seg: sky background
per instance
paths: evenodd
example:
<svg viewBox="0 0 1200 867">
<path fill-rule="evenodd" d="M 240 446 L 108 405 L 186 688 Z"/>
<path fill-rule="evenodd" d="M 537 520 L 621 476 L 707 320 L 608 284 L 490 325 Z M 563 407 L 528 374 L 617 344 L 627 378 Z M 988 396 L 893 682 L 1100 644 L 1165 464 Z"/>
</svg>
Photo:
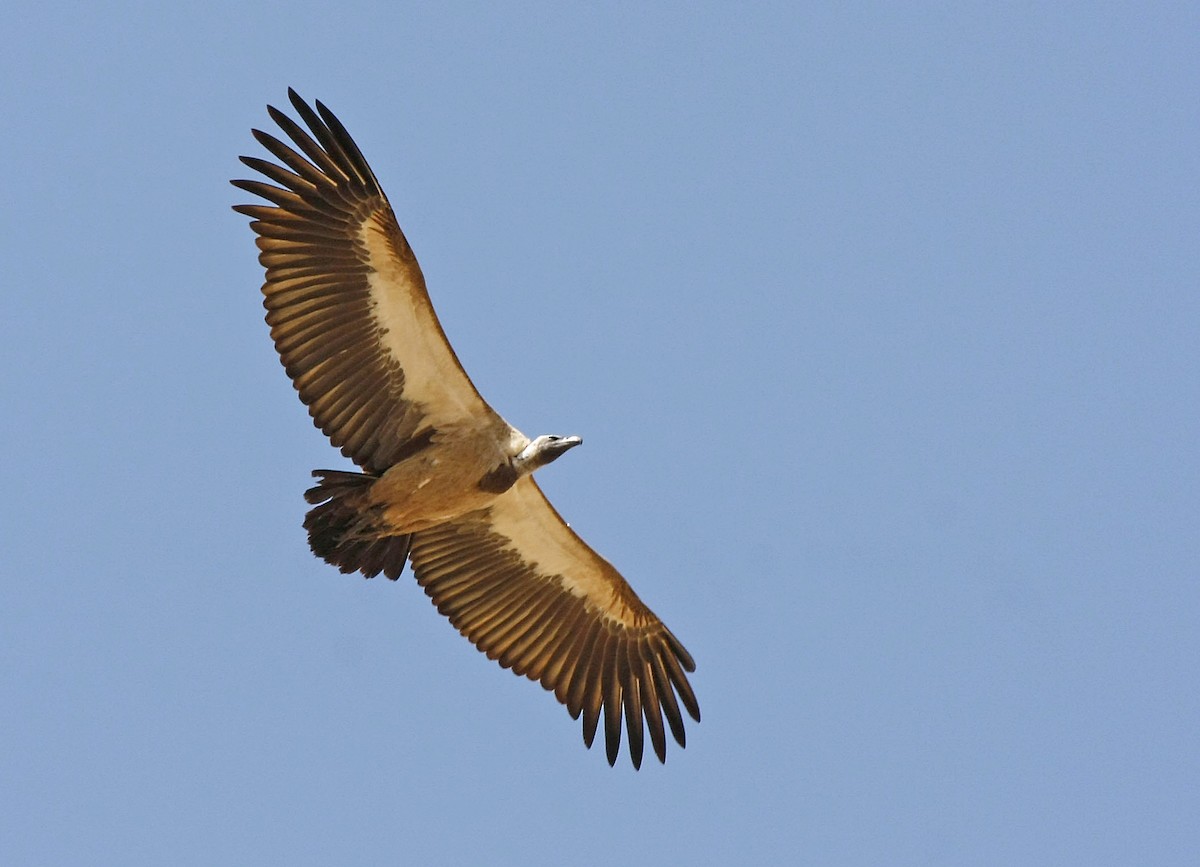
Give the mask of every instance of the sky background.
<svg viewBox="0 0 1200 867">
<path fill-rule="evenodd" d="M 1195 3 L 803 4 L 17 3 L 0 33 L 3 162 L 0 477 L 0 863 L 25 865 L 450 864 L 1191 865 L 1200 857 L 1200 99 L 1200 8 Z M 253 236 L 231 205 L 248 199 L 228 184 L 289 85 L 337 111 L 374 167 L 422 264 L 442 323 L 482 394 L 525 433 L 583 434 L 587 444 L 538 475 L 562 515 L 622 572 L 693 653 L 703 720 L 663 765 L 609 767 L 551 695 L 489 662 L 446 624 L 408 575 L 397 584 L 343 576 L 309 555 L 301 525 L 310 470 L 348 465 L 310 424 L 267 339 Z"/>
</svg>

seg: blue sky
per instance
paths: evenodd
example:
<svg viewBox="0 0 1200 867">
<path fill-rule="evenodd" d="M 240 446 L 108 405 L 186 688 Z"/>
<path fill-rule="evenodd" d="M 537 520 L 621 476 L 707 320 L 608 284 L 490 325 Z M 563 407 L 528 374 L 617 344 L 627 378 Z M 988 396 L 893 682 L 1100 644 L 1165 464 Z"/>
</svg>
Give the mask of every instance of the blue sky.
<svg viewBox="0 0 1200 867">
<path fill-rule="evenodd" d="M 838 865 L 1194 864 L 1199 849 L 1200 457 L 1200 15 L 1195 4 L 838 4 L 833 12 L 781 4 L 33 4 L 18 0 L 0 36 L 5 204 L 0 213 L 4 276 L 0 644 L 0 861 L 16 864 L 803 863 Z M 609 767 L 550 696 L 488 662 L 442 620 L 414 583 L 344 577 L 308 554 L 301 525 L 310 469 L 347 465 L 310 424 L 277 362 L 263 322 L 255 248 L 228 181 L 289 85 L 337 111 L 373 164 L 423 265 L 440 318 L 482 394 L 526 433 L 582 434 L 587 442 L 539 477 L 572 526 L 618 566 L 693 653 L 703 720 L 663 765 Z"/>
</svg>

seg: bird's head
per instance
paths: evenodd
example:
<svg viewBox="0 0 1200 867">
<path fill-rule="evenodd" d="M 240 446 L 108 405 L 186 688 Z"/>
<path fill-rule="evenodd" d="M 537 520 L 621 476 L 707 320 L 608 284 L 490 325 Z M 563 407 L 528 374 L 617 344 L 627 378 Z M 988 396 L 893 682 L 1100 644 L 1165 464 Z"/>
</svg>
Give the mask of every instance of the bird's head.
<svg viewBox="0 0 1200 867">
<path fill-rule="evenodd" d="M 529 473 L 553 461 L 570 449 L 582 443 L 582 438 L 578 436 L 541 435 L 532 440 L 516 457 L 514 462 L 521 473 Z"/>
</svg>

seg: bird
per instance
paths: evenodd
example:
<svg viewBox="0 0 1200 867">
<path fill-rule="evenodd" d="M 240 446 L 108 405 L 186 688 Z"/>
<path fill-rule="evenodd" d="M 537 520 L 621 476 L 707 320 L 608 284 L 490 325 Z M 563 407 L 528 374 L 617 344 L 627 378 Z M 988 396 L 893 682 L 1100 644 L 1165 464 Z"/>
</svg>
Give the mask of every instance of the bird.
<svg viewBox="0 0 1200 867">
<path fill-rule="evenodd" d="M 541 435 L 531 439 L 504 420 L 479 394 L 447 339 L 429 297 L 423 273 L 386 196 L 358 146 L 335 115 L 317 99 L 311 106 L 289 87 L 288 98 L 301 123 L 269 104 L 266 111 L 289 141 L 254 128 L 251 135 L 276 161 L 243 155 L 240 162 L 266 179 L 236 179 L 231 184 L 263 201 L 233 207 L 249 219 L 266 277 L 261 290 L 270 333 L 284 369 L 315 424 L 358 470 L 314 470 L 304 524 L 312 553 L 343 572 L 398 580 L 406 564 L 440 613 L 479 650 L 505 668 L 541 684 L 581 723 L 584 743 L 590 749 L 603 718 L 607 762 L 615 765 L 624 731 L 631 765 L 640 768 L 646 731 L 659 762 L 666 762 L 667 727 L 680 747 L 686 746 L 683 712 L 699 723 L 700 708 L 687 676 L 696 669 L 692 656 L 614 567 L 574 532 L 545 497 L 532 474 L 582 443 L 579 436 Z"/>
</svg>

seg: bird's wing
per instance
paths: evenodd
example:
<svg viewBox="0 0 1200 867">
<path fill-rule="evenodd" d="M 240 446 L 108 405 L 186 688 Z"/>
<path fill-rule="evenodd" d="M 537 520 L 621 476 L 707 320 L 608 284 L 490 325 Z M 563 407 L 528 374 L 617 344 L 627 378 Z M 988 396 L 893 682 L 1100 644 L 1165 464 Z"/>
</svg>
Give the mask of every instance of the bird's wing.
<svg viewBox="0 0 1200 867">
<path fill-rule="evenodd" d="M 489 657 L 550 689 L 576 719 L 583 713 L 584 740 L 590 747 L 603 708 L 608 761 L 613 764 L 620 746 L 623 714 L 632 764 L 640 766 L 643 743 L 643 717 L 659 761 L 665 761 L 664 716 L 679 745 L 686 743 L 679 703 L 699 722 L 699 708 L 685 674 L 695 669 L 690 654 L 613 567 L 581 540 L 557 514 L 530 475 L 524 477 L 487 508 L 413 536 L 411 557 L 417 581 L 457 629 Z"/>
<path fill-rule="evenodd" d="M 316 424 L 345 455 L 370 472 L 380 473 L 400 459 L 416 434 L 474 417 L 484 424 L 498 419 L 475 389 L 450 346 L 431 305 L 419 265 L 374 174 L 342 124 L 319 100 L 314 111 L 291 89 L 289 99 L 309 131 L 272 106 L 267 110 L 295 147 L 256 129 L 253 136 L 283 165 L 245 156 L 242 161 L 278 186 L 259 181 L 235 180 L 234 185 L 265 199 L 273 205 L 239 205 L 234 209 L 251 217 L 267 279 L 262 288 L 272 337 L 286 370 Z"/>
</svg>

